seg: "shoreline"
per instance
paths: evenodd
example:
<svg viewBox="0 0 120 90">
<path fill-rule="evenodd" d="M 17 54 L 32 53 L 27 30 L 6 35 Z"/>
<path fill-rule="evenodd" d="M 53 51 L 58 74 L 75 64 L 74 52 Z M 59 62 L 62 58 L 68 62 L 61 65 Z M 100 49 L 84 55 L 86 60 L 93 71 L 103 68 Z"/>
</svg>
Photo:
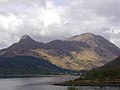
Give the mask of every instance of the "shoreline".
<svg viewBox="0 0 120 90">
<path fill-rule="evenodd" d="M 51 77 L 64 76 L 73 76 L 71 75 L 0 75 L 0 79 L 11 78 L 25 78 L 38 77 Z"/>
<path fill-rule="evenodd" d="M 111 80 L 105 80 L 101 82 L 102 81 L 96 80 L 79 80 L 77 81 L 73 80 L 60 83 L 57 83 L 53 85 L 62 86 L 96 86 L 103 87 L 107 86 L 111 87 L 109 86 L 114 87 L 120 87 L 120 79 L 116 80 L 115 79 Z"/>
<path fill-rule="evenodd" d="M 69 84 L 55 84 L 53 85 L 60 86 L 92 86 L 105 87 L 107 86 L 112 87 L 120 87 L 120 84 L 77 84 L 73 85 Z"/>
<path fill-rule="evenodd" d="M 77 79 L 72 77 L 77 77 L 74 75 L 0 75 L 0 79 L 4 79 L 15 78 L 31 78 L 36 77 L 34 78 L 45 77 L 62 77 L 66 76 L 67 77 L 71 77 L 70 81 L 71 80 Z"/>
<path fill-rule="evenodd" d="M 120 83 L 116 84 L 118 83 L 114 84 L 109 84 L 111 83 L 107 84 L 94 84 L 96 83 L 92 84 L 82 84 L 78 83 L 72 84 L 74 83 L 67 83 L 65 82 L 57 83 L 58 82 L 54 83 L 51 85 L 62 86 L 92 86 L 105 87 L 107 86 L 112 87 L 120 87 Z M 71 76 L 71 77 L 75 75 L 4 75 L 2 76 L 1 74 L 0 79 L 4 79 L 17 78 L 32 78 L 37 77 L 35 78 L 44 77 L 60 77 L 67 76 Z M 68 82 L 69 82 L 69 81 L 68 80 Z"/>
</svg>

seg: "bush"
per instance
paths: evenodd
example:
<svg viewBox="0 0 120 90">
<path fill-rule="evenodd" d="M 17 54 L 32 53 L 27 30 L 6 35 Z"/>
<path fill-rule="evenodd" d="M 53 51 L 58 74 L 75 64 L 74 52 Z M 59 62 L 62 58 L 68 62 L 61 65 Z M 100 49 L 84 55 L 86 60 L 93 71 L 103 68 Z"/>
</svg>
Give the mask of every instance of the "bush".
<svg viewBox="0 0 120 90">
<path fill-rule="evenodd" d="M 70 86 L 70 88 L 69 86 L 67 90 L 78 90 L 78 88 Z"/>
</svg>

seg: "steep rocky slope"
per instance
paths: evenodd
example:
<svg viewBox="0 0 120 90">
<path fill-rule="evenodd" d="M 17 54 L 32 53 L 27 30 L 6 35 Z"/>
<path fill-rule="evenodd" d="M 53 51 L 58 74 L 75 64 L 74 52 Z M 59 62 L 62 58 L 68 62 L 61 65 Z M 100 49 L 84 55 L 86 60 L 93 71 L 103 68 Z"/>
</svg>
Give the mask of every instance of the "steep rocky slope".
<svg viewBox="0 0 120 90">
<path fill-rule="evenodd" d="M 120 48 L 119 48 L 113 44 L 111 42 L 100 36 L 89 33 L 83 33 L 85 34 L 78 35 L 73 37 L 67 38 L 63 40 L 55 40 L 48 43 L 37 42 L 30 37 L 26 35 L 22 37 L 20 41 L 14 44 L 8 48 L 0 51 L 0 57 L 7 57 L 22 56 L 26 56 L 24 55 L 30 56 L 34 56 L 36 57 L 45 59 L 50 61 L 51 63 L 56 65 L 62 68 L 73 70 L 79 70 L 90 69 L 92 68 L 101 66 L 109 62 L 114 59 L 118 56 L 120 55 Z"/>
</svg>

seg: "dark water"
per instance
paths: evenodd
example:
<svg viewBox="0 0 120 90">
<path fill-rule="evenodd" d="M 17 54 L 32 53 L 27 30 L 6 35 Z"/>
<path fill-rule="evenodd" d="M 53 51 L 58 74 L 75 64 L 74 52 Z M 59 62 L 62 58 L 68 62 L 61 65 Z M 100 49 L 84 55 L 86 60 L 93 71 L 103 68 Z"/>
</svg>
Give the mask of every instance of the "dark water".
<svg viewBox="0 0 120 90">
<path fill-rule="evenodd" d="M 25 78 L 18 78 L 4 79 L 0 79 L 0 90 L 67 90 L 67 86 L 56 86 L 51 84 L 53 84 L 57 82 L 57 83 L 60 82 L 68 80 L 75 78 L 74 76 L 56 76 L 52 77 L 41 77 Z M 82 88 L 81 86 L 77 88 L 79 88 L 79 90 L 120 90 L 120 87 L 102 87 L 104 88 L 96 87 L 87 87 L 83 86 Z"/>
</svg>

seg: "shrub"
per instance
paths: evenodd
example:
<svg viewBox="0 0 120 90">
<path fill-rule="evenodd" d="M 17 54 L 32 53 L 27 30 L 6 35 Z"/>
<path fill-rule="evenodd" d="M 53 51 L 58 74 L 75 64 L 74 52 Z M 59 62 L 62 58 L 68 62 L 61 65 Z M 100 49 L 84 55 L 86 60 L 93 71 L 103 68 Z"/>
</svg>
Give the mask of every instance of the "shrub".
<svg viewBox="0 0 120 90">
<path fill-rule="evenodd" d="M 69 86 L 67 90 L 78 90 L 78 88 L 71 86 L 70 87 Z"/>
</svg>

